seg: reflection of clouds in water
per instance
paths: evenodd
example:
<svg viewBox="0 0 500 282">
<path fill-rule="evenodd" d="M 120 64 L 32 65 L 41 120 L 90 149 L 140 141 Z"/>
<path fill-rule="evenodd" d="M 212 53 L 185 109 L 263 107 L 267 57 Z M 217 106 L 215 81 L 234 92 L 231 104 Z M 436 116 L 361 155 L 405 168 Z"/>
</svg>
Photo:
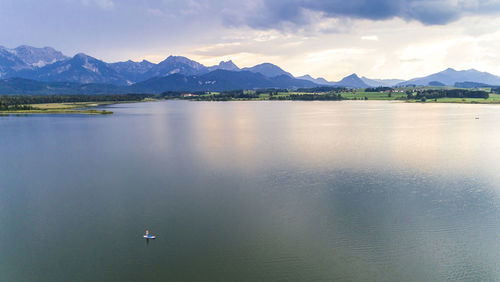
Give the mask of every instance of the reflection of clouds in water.
<svg viewBox="0 0 500 282">
<path fill-rule="evenodd" d="M 407 166 L 432 171 L 448 170 L 455 173 L 459 171 L 466 173 L 476 169 L 477 164 L 475 160 L 481 144 L 481 135 L 477 131 L 479 127 L 474 116 L 478 109 L 460 105 L 444 105 L 440 104 L 430 105 L 414 105 L 409 107 L 399 108 L 400 114 L 395 116 L 396 127 L 393 131 L 394 141 L 391 145 L 394 151 L 392 157 L 397 161 Z"/>
<path fill-rule="evenodd" d="M 420 158 L 428 158 L 432 160 L 438 156 L 437 146 L 441 144 L 440 129 L 429 125 L 436 121 L 420 118 L 430 113 L 421 113 L 418 105 L 410 104 L 394 103 L 338 102 L 331 103 L 305 103 L 292 106 L 293 111 L 284 122 L 288 130 L 287 135 L 292 151 L 302 154 L 302 160 L 306 160 L 313 165 L 337 165 L 348 166 L 354 169 L 363 169 L 375 164 L 380 165 L 380 160 L 387 160 L 382 165 L 397 166 L 399 162 L 411 165 Z"/>
<path fill-rule="evenodd" d="M 154 103 L 147 109 L 155 113 L 151 115 L 150 124 L 144 124 L 144 126 L 151 126 L 151 136 L 145 135 L 150 138 L 151 145 L 160 150 L 164 152 L 168 150 L 168 147 L 171 142 L 170 140 L 175 137 L 169 134 L 174 133 L 168 130 L 172 128 L 170 123 L 173 122 L 168 117 L 170 110 L 170 105 L 166 105 L 162 103 Z"/>
<path fill-rule="evenodd" d="M 195 128 L 196 139 L 200 141 L 196 144 L 198 154 L 202 157 L 203 161 L 212 166 L 218 166 L 224 163 L 228 164 L 233 168 L 241 167 L 246 168 L 252 167 L 258 161 L 255 157 L 255 152 L 259 150 L 257 146 L 258 140 L 261 137 L 255 123 L 260 122 L 258 112 L 258 103 L 245 102 L 228 103 L 198 103 L 195 116 L 192 126 Z M 221 158 L 226 162 L 220 162 Z"/>
<path fill-rule="evenodd" d="M 196 141 L 194 144 L 196 152 L 202 161 L 208 166 L 217 169 L 219 165 L 227 163 L 228 159 L 228 155 L 224 152 L 231 152 L 233 144 L 233 139 L 231 135 L 226 135 L 225 131 L 232 127 L 225 108 L 224 103 L 206 102 L 197 102 L 193 105 L 195 108 L 191 122 L 194 130 L 194 137 Z"/>
<path fill-rule="evenodd" d="M 290 103 L 282 102 L 237 102 L 233 103 L 189 103 L 190 125 L 198 156 L 209 165 L 218 166 L 224 165 L 228 168 L 260 168 L 263 162 L 270 162 L 276 165 L 292 163 L 299 168 L 319 169 L 325 166 L 340 166 L 354 170 L 369 170 L 376 165 L 394 169 L 403 168 L 425 171 L 432 174 L 449 172 L 466 174 L 475 173 L 486 173 L 492 170 L 483 168 L 487 162 L 489 166 L 496 166 L 494 154 L 487 154 L 487 150 L 496 151 L 498 146 L 490 136 L 500 134 L 490 131 L 491 124 L 485 124 L 488 111 L 487 106 L 471 105 L 426 105 L 402 103 L 354 102 L 309 103 L 305 102 Z M 478 121 L 473 118 L 476 114 L 486 117 Z"/>
</svg>

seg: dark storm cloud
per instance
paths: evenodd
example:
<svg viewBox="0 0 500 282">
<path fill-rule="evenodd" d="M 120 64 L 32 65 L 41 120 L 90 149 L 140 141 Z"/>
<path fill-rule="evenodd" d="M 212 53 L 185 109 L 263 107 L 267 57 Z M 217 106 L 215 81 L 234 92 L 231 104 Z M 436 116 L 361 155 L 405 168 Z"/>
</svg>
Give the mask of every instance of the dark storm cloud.
<svg viewBox="0 0 500 282">
<path fill-rule="evenodd" d="M 305 24 L 313 24 L 310 14 L 315 12 L 326 18 L 341 18 L 379 20 L 385 20 L 395 18 L 400 18 L 407 21 L 418 21 L 426 25 L 443 25 L 467 15 L 494 13 L 500 11 L 500 1 L 482 0 L 262 0 L 255 1 L 254 10 L 249 11 L 230 13 L 224 17 L 225 23 L 232 25 L 244 24 L 254 28 L 262 29 L 273 28 L 280 28 L 284 26 L 301 26 Z"/>
</svg>

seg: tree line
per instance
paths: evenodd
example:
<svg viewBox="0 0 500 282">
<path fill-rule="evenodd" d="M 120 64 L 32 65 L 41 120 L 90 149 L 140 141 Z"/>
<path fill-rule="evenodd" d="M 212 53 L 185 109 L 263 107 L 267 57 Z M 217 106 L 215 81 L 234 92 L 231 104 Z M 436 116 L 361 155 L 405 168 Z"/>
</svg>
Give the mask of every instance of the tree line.
<svg viewBox="0 0 500 282">
<path fill-rule="evenodd" d="M 32 109 L 31 104 L 60 103 L 96 102 L 132 101 L 141 101 L 147 98 L 161 98 L 161 96 L 148 94 L 117 94 L 115 95 L 46 95 L 42 96 L 20 95 L 0 95 L 0 110 L 4 111 L 7 110 L 28 110 Z"/>
<path fill-rule="evenodd" d="M 390 87 L 374 87 L 370 88 L 366 88 L 365 91 L 366 92 L 378 92 L 393 91 L 394 89 Z"/>
<path fill-rule="evenodd" d="M 199 101 L 221 101 L 242 100 L 246 100 L 255 99 L 259 98 L 259 94 L 254 91 L 240 90 L 229 90 L 231 91 L 226 91 L 215 94 L 207 93 L 209 94 L 204 94 L 197 96 L 193 96 L 183 97 L 183 99 Z M 189 94 L 194 94 L 193 92 Z"/>
<path fill-rule="evenodd" d="M 346 90 L 346 88 L 345 87 L 341 87 L 323 86 L 318 86 L 320 87 L 308 88 L 300 88 L 296 90 L 296 92 L 309 93 L 323 93 L 327 92 L 338 93 Z"/>
<path fill-rule="evenodd" d="M 338 101 L 343 99 L 344 98 L 340 95 L 342 94 L 326 93 L 328 94 L 293 94 L 286 96 L 270 97 L 270 100 L 288 100 L 307 101 Z"/>
<path fill-rule="evenodd" d="M 411 100 L 415 99 L 416 100 L 430 99 L 447 98 L 478 98 L 489 99 L 489 93 L 485 91 L 476 90 L 456 89 L 429 89 L 417 92 L 407 91 L 407 99 Z"/>
</svg>

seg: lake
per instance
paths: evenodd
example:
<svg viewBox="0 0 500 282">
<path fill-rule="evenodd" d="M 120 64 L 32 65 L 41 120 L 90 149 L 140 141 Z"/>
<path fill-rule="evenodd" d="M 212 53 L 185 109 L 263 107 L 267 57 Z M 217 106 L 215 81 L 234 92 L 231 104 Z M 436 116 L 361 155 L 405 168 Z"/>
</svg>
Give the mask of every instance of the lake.
<svg viewBox="0 0 500 282">
<path fill-rule="evenodd" d="M 160 102 L 115 105 L 105 108 L 116 112 L 110 116 L 60 115 L 0 116 L 0 281 L 353 281 L 374 280 L 381 281 L 500 280 L 500 105 L 425 104 L 371 101 L 321 102 L 207 102 L 164 101 Z M 159 238 L 147 242 L 142 237 L 146 229 Z"/>
</svg>

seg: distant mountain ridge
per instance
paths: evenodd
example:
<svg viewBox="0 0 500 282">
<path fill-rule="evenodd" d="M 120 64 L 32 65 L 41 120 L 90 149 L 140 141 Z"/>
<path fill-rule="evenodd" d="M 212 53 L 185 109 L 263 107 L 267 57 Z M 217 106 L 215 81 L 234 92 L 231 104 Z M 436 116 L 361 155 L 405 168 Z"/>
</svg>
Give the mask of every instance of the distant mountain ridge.
<svg viewBox="0 0 500 282">
<path fill-rule="evenodd" d="M 372 79 L 365 77 L 360 78 L 355 74 L 350 75 L 337 82 L 329 82 L 322 78 L 315 79 L 308 75 L 298 77 L 318 84 L 351 88 L 382 87 L 418 86 L 449 86 L 473 88 L 474 87 L 500 86 L 500 77 L 486 72 L 481 72 L 474 69 L 464 70 L 459 71 L 449 68 L 441 72 L 435 73 L 425 77 L 416 78 L 408 80 L 392 79 Z"/>
<path fill-rule="evenodd" d="M 452 68 L 449 68 L 444 71 L 429 75 L 429 76 L 411 79 L 404 82 L 397 84 L 400 86 L 409 85 L 426 86 L 431 84 L 435 84 L 438 82 L 446 86 L 453 86 L 457 83 L 472 82 L 490 85 L 500 85 L 500 77 L 486 72 L 481 72 L 473 69 L 458 71 Z"/>
<path fill-rule="evenodd" d="M 370 79 L 366 77 L 361 77 L 361 79 L 363 82 L 371 87 L 392 87 L 402 82 L 404 82 L 404 80 L 398 79 Z"/>
<path fill-rule="evenodd" d="M 40 67 L 60 61 L 68 59 L 69 58 L 61 53 L 63 52 L 58 51 L 51 47 L 36 48 L 29 46 L 23 45 L 11 50 L 13 53 L 25 63 L 33 67 Z"/>
<path fill-rule="evenodd" d="M 270 63 L 264 63 L 251 67 L 239 68 L 233 61 L 222 61 L 217 65 L 207 66 L 185 57 L 179 56 L 170 56 L 161 62 L 156 64 L 145 60 L 139 62 L 129 61 L 113 63 L 108 63 L 88 55 L 80 53 L 72 57 L 68 57 L 51 47 L 37 48 L 23 45 L 12 49 L 0 46 L 0 79 L 20 78 L 50 83 L 60 83 L 65 82 L 77 85 L 113 85 L 121 91 L 133 89 L 141 90 L 152 89 L 158 92 L 160 88 L 146 87 L 147 83 L 162 85 L 165 90 L 178 89 L 189 91 L 208 89 L 212 91 L 234 89 L 283 88 L 291 88 L 312 87 L 325 85 L 334 87 L 361 88 L 384 86 L 392 87 L 409 85 L 426 86 L 452 86 L 477 87 L 487 85 L 491 86 L 500 85 L 500 77 L 473 69 L 461 71 L 450 69 L 424 77 L 416 78 L 405 81 L 396 79 L 372 79 L 352 74 L 338 81 L 328 81 L 323 78 L 314 78 L 309 75 L 305 75 L 297 78 L 278 66 Z M 21 80 L 15 81 L 10 80 L 9 83 L 19 84 Z"/>
<path fill-rule="evenodd" d="M 52 82 L 64 81 L 84 84 L 89 83 L 106 83 L 118 85 L 129 85 L 156 77 L 163 77 L 175 74 L 181 74 L 186 76 L 201 75 L 217 70 L 238 71 L 248 71 L 254 73 L 260 73 L 267 77 L 286 75 L 293 78 L 293 76 L 276 65 L 265 63 L 242 69 L 231 61 L 221 62 L 217 65 L 209 67 L 182 56 L 169 56 L 163 61 L 157 64 L 146 61 L 136 62 L 130 60 L 125 62 L 108 63 L 80 52 L 73 57 L 68 57 L 50 47 L 38 48 L 27 46 L 20 46 L 14 49 L 0 47 L 0 79 L 5 78 L 17 77 Z"/>
<path fill-rule="evenodd" d="M 454 87 L 461 88 L 480 88 L 491 87 L 495 87 L 495 85 L 491 85 L 483 83 L 473 82 L 466 81 L 464 82 L 458 82 L 454 84 Z"/>
<path fill-rule="evenodd" d="M 325 79 L 320 77 L 321 78 L 314 78 L 309 75 L 304 75 L 296 78 L 301 79 L 307 80 L 313 82 L 317 84 L 324 85 L 332 85 L 333 82 L 330 82 Z"/>
<path fill-rule="evenodd" d="M 26 74 L 20 77 L 29 78 L 42 81 L 53 82 L 71 82 L 88 84 L 89 83 L 106 83 L 118 85 L 127 85 L 127 79 L 111 67 L 110 64 L 105 63 L 97 59 L 82 53 L 79 53 L 72 58 L 47 65 L 41 68 L 24 72 L 20 72 Z"/>
<path fill-rule="evenodd" d="M 127 84 L 133 84 L 134 82 L 146 80 L 148 78 L 147 73 L 156 65 L 146 60 L 140 62 L 136 62 L 129 60 L 125 62 L 121 62 L 113 63 L 109 64 L 112 69 L 123 76 L 126 80 Z"/>
<path fill-rule="evenodd" d="M 319 78 L 315 79 L 308 75 L 303 76 L 298 78 L 303 79 L 304 79 L 315 83 L 321 85 L 334 86 L 338 87 L 355 88 L 363 88 L 372 87 L 373 85 L 366 83 L 364 79 L 360 78 L 357 74 L 352 74 L 350 75 L 345 77 L 339 81 L 337 82 L 332 82 L 328 81 L 323 78 Z M 381 85 L 376 85 L 379 86 Z"/>
<path fill-rule="evenodd" d="M 344 78 L 340 81 L 336 83 L 336 85 L 351 88 L 365 88 L 370 87 L 364 81 L 357 76 L 357 74 L 353 74 Z"/>
<path fill-rule="evenodd" d="M 32 70 L 38 67 L 42 67 L 49 64 L 56 63 L 54 62 L 69 59 L 60 52 L 50 47 L 38 48 L 23 45 L 13 49 L 0 46 L 0 78 L 12 76 L 16 75 L 18 71 L 25 70 Z"/>
<path fill-rule="evenodd" d="M 67 95 L 86 94 L 91 95 L 114 94 L 120 94 L 129 93 L 125 87 L 108 84 L 84 84 L 68 82 L 46 82 L 20 78 L 9 78 L 7 79 L 0 80 L 0 94 L 5 95 Z"/>
<path fill-rule="evenodd" d="M 208 72 L 208 69 L 203 65 L 195 61 L 189 59 L 185 57 L 177 56 L 169 56 L 168 58 L 154 66 L 145 74 L 149 78 L 162 76 L 166 76 L 178 73 L 185 75 L 193 75 L 200 74 Z"/>
<path fill-rule="evenodd" d="M 52 94 L 116 94 L 139 93 L 157 94 L 169 91 L 183 91 L 187 92 L 198 91 L 223 91 L 239 89 L 289 88 L 309 88 L 317 86 L 317 85 L 309 81 L 297 79 L 284 75 L 270 78 L 258 73 L 243 71 L 216 70 L 200 76 L 188 76 L 178 73 L 162 77 L 156 77 L 129 86 L 100 83 L 85 83 L 85 84 L 70 82 L 52 82 L 32 80 L 21 78 L 11 78 L 0 80 L 0 94 L 31 94 L 35 95 Z"/>
<path fill-rule="evenodd" d="M 249 71 L 255 73 L 260 73 L 268 77 L 274 77 L 284 75 L 291 77 L 293 77 L 293 75 L 288 72 L 285 71 L 279 67 L 275 65 L 268 63 L 263 63 L 253 67 L 245 68 L 241 69 L 244 71 Z"/>
<path fill-rule="evenodd" d="M 24 68 L 42 67 L 49 64 L 68 59 L 62 52 L 58 51 L 53 48 L 49 47 L 38 48 L 22 45 L 14 49 L 10 49 L 0 46 L 0 51 L 5 54 L 5 52 L 9 53 L 17 59 L 25 64 Z"/>
<path fill-rule="evenodd" d="M 291 88 L 314 87 L 317 85 L 309 81 L 297 79 L 284 75 L 273 77 L 267 77 L 260 73 L 255 73 L 248 71 L 231 71 L 219 69 L 199 76 L 185 76 L 181 74 L 176 74 L 164 77 L 157 77 L 132 85 L 130 89 L 134 92 L 161 93 L 168 90 L 171 91 L 224 91 L 238 89 L 253 89 L 276 88 Z"/>
<path fill-rule="evenodd" d="M 221 61 L 218 65 L 207 68 L 210 70 L 208 71 L 213 71 L 218 69 L 225 70 L 234 71 L 238 71 L 241 69 L 235 64 L 234 64 L 232 60 L 226 61 L 228 62 Z"/>
</svg>

